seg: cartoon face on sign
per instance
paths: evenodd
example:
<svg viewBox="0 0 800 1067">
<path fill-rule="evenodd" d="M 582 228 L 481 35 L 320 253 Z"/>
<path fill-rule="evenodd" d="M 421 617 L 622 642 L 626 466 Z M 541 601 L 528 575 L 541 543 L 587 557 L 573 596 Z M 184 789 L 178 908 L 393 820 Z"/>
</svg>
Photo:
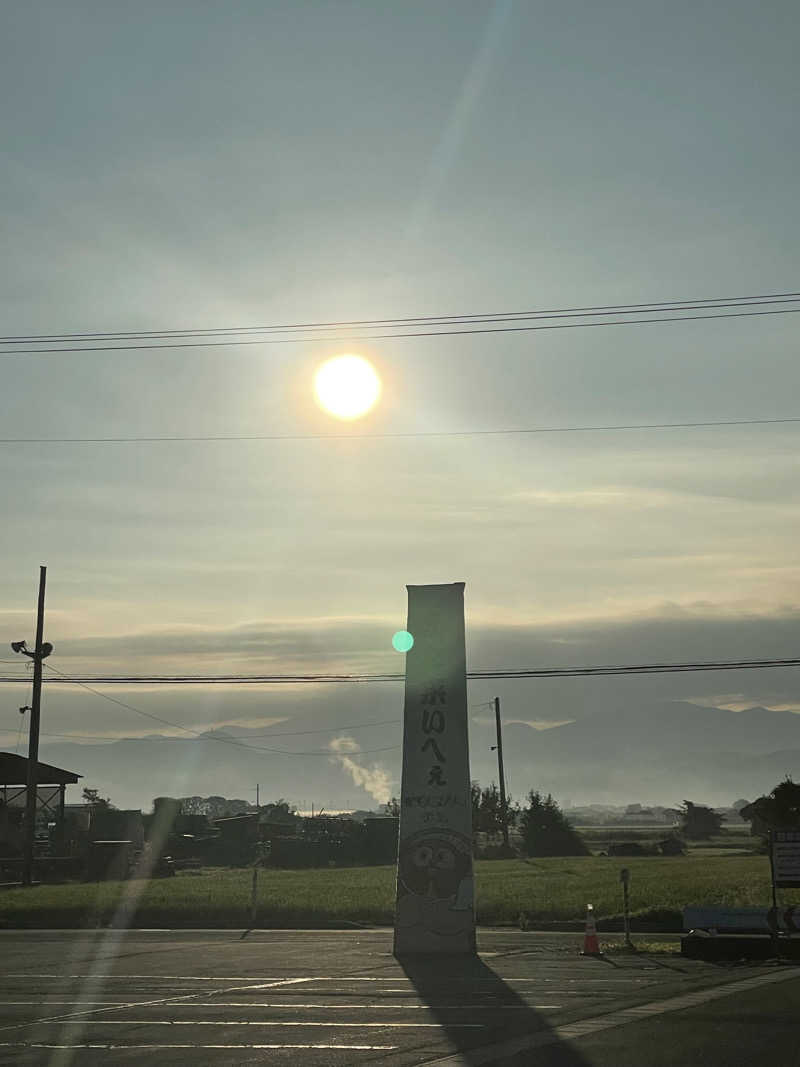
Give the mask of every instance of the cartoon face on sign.
<svg viewBox="0 0 800 1067">
<path fill-rule="evenodd" d="M 401 847 L 399 860 L 396 928 L 417 929 L 421 936 L 421 944 L 431 945 L 431 938 L 443 939 L 451 946 L 462 944 L 470 946 L 474 939 L 474 909 L 471 867 L 471 841 L 466 835 L 444 828 L 421 830 L 409 837 Z"/>
<path fill-rule="evenodd" d="M 400 852 L 399 869 L 399 879 L 408 892 L 431 899 L 444 899 L 456 897 L 463 879 L 469 874 L 470 868 L 469 842 L 461 841 L 462 835 L 446 830 L 423 830 L 411 836 L 404 844 Z"/>
</svg>

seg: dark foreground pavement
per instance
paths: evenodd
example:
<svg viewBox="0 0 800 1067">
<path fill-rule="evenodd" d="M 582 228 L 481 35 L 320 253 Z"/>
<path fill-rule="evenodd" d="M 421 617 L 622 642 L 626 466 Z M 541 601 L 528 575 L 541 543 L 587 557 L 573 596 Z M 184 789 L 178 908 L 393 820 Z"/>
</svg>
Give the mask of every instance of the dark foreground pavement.
<svg viewBox="0 0 800 1067">
<path fill-rule="evenodd" d="M 714 965 L 675 957 L 615 956 L 603 959 L 580 958 L 578 936 L 483 930 L 479 936 L 480 957 L 474 961 L 396 961 L 391 955 L 390 931 L 260 931 L 244 936 L 227 931 L 136 931 L 0 931 L 0 1064 L 28 1065 L 162 1064 L 225 1067 L 248 1064 L 342 1067 L 353 1064 L 385 1064 L 389 1067 L 500 1064 L 545 1067 L 625 1067 L 636 1064 L 717 1067 L 768 1062 L 779 1067 L 800 1066 L 800 1043 L 795 1035 L 800 1007 L 800 968 L 766 964 L 754 967 Z"/>
</svg>

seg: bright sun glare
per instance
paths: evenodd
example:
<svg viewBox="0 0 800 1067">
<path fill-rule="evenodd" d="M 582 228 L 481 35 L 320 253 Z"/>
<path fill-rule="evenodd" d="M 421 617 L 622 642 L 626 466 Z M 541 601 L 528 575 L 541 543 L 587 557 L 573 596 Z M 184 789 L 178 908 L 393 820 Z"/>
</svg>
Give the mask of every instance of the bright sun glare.
<svg viewBox="0 0 800 1067">
<path fill-rule="evenodd" d="M 340 419 L 355 419 L 367 413 L 378 400 L 381 390 L 381 382 L 375 370 L 367 360 L 357 355 L 347 354 L 328 359 L 317 371 L 314 378 L 314 390 L 317 401 L 326 412 Z"/>
</svg>

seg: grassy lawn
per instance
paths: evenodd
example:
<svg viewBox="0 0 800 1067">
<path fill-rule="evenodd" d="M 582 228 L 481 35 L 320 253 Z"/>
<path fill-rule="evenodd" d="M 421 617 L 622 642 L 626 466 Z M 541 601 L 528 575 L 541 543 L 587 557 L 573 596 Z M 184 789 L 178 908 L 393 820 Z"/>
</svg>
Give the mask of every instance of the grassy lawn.
<svg viewBox="0 0 800 1067">
<path fill-rule="evenodd" d="M 516 923 L 522 911 L 535 923 L 583 919 L 586 903 L 593 903 L 599 920 L 621 915 L 620 867 L 627 866 L 631 873 L 631 906 L 633 916 L 643 920 L 669 919 L 673 924 L 682 908 L 689 905 L 770 906 L 769 862 L 766 856 L 717 855 L 712 857 L 689 855 L 685 857 L 582 858 L 476 862 L 478 921 L 483 924 Z M 245 927 L 248 923 L 251 880 L 250 870 L 213 869 L 149 882 L 69 884 L 0 891 L 0 925 L 10 927 L 75 927 L 105 925 L 118 913 L 138 927 Z M 258 926 L 273 927 L 352 923 L 391 924 L 393 916 L 394 867 L 294 870 L 265 870 L 260 872 Z M 800 902 L 800 892 L 784 893 L 782 900 Z"/>
</svg>

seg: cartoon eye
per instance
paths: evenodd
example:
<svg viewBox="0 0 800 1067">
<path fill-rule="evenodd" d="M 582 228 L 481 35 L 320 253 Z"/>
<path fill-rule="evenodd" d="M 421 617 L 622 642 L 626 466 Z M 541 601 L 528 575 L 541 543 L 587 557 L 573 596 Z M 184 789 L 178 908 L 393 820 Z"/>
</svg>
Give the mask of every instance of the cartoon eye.
<svg viewBox="0 0 800 1067">
<path fill-rule="evenodd" d="M 416 848 L 412 855 L 412 861 L 416 867 L 429 867 L 433 858 L 433 849 L 429 846 L 423 845 Z"/>
<path fill-rule="evenodd" d="M 440 848 L 436 850 L 435 859 L 435 863 L 438 868 L 450 870 L 454 868 L 456 858 L 454 852 L 448 848 Z"/>
</svg>

